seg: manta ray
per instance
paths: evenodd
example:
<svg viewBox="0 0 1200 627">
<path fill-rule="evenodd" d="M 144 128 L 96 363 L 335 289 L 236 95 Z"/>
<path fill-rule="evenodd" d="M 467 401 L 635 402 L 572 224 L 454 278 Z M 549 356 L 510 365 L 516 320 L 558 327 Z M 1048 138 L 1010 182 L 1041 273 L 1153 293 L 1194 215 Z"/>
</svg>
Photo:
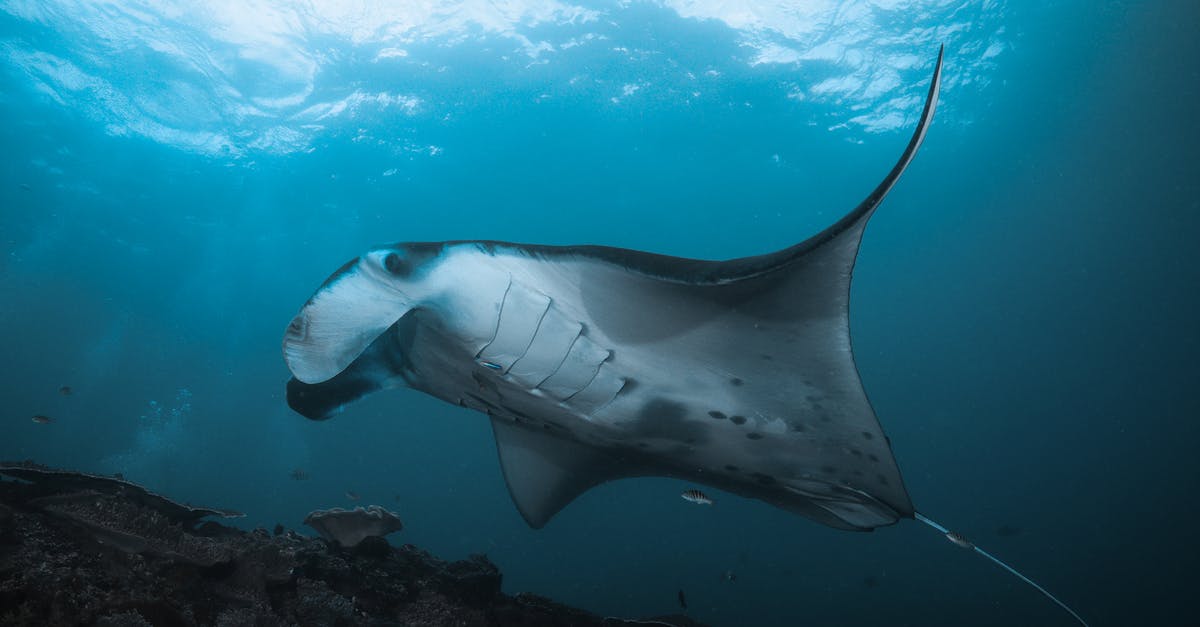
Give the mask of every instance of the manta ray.
<svg viewBox="0 0 1200 627">
<path fill-rule="evenodd" d="M 943 54 L 940 50 L 918 124 L 899 161 L 861 203 L 817 235 L 780 251 L 723 261 L 689 259 L 605 246 L 549 246 L 490 241 L 401 243 L 373 249 L 338 268 L 318 289 L 289 324 L 283 340 L 283 356 L 293 376 L 286 387 L 289 406 L 309 419 L 328 419 L 353 400 L 379 390 L 406 386 L 486 415 L 492 424 L 503 474 L 516 507 L 528 524 L 537 529 L 584 491 L 609 480 L 640 476 L 672 476 L 759 500 L 841 530 L 866 531 L 912 518 L 934 527 L 957 544 L 982 554 L 1037 588 L 1082 622 L 1076 613 L 1032 581 L 915 509 L 886 437 L 868 399 L 854 361 L 848 313 L 852 273 L 866 224 L 917 153 L 933 118 L 942 77 Z"/>
</svg>

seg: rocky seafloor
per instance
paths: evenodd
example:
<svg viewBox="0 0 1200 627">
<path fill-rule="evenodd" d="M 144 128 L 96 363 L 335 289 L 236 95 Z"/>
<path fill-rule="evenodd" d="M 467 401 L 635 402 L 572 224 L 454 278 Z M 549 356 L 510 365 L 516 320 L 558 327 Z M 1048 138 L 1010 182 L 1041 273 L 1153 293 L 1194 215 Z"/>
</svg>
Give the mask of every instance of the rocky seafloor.
<svg viewBox="0 0 1200 627">
<path fill-rule="evenodd" d="M 413 545 L 393 546 L 380 537 L 368 537 L 349 550 L 334 542 L 284 529 L 244 531 L 212 520 L 238 513 L 179 504 L 122 479 L 56 470 L 24 463 L 0 465 L 0 525 L 0 625 L 190 626 L 363 625 L 698 625 L 681 615 L 636 620 L 602 617 L 531 594 L 507 595 L 501 591 L 501 571 L 483 555 L 446 563 Z"/>
</svg>

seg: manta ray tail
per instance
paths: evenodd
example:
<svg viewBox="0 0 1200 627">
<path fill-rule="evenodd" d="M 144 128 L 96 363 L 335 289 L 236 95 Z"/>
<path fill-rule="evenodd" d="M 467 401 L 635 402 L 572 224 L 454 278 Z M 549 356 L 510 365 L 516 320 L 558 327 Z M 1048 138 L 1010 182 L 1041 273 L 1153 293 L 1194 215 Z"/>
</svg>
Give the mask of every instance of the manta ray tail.
<svg viewBox="0 0 1200 627">
<path fill-rule="evenodd" d="M 971 542 L 961 535 L 948 529 L 944 526 L 916 511 L 915 518 L 945 535 L 948 540 L 961 547 L 970 549 L 1001 567 L 1037 590 L 1065 610 L 1081 624 L 1087 627 L 1087 623 L 1079 614 L 1040 585 L 1004 562 Z"/>
</svg>

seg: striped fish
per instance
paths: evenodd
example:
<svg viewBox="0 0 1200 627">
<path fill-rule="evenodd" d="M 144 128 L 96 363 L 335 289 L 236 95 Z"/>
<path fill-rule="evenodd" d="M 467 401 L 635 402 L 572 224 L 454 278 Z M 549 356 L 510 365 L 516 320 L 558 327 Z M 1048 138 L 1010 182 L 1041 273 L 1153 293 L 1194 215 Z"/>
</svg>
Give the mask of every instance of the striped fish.
<svg viewBox="0 0 1200 627">
<path fill-rule="evenodd" d="M 947 531 L 945 534 L 946 538 L 958 546 L 969 549 L 974 549 L 975 545 L 963 535 L 953 531 Z"/>
<path fill-rule="evenodd" d="M 681 496 L 684 500 L 701 505 L 712 505 L 713 501 L 711 498 L 701 491 L 694 489 L 687 489 L 682 492 Z"/>
</svg>

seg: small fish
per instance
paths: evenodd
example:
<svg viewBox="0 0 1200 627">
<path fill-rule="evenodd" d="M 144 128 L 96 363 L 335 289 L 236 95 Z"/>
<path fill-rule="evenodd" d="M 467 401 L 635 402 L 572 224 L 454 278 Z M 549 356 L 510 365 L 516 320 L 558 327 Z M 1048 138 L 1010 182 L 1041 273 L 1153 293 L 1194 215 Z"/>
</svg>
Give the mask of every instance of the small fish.
<svg viewBox="0 0 1200 627">
<path fill-rule="evenodd" d="M 683 590 L 679 588 L 678 593 L 678 601 L 682 609 L 687 610 L 688 607 L 685 594 Z"/>
<path fill-rule="evenodd" d="M 975 545 L 963 535 L 953 531 L 949 531 L 945 533 L 947 539 L 956 545 L 968 549 L 974 549 Z"/>
<path fill-rule="evenodd" d="M 39 424 L 49 424 L 54 421 L 51 417 L 44 415 L 39 415 L 32 416 L 32 422 Z"/>
<path fill-rule="evenodd" d="M 732 583 L 737 581 L 737 576 L 735 572 L 731 570 L 727 570 L 723 575 L 723 579 L 727 582 Z"/>
<path fill-rule="evenodd" d="M 711 498 L 701 491 L 694 489 L 689 489 L 681 492 L 681 498 L 690 502 L 701 505 L 712 505 L 713 501 Z"/>
<path fill-rule="evenodd" d="M 58 391 L 59 391 L 60 395 L 65 396 L 70 396 L 72 393 L 72 387 L 64 385 L 60 387 Z"/>
<path fill-rule="evenodd" d="M 348 491 L 344 494 L 349 500 L 356 501 L 360 500 L 361 497 L 356 493 L 352 491 Z"/>
<path fill-rule="evenodd" d="M 293 469 L 289 474 L 292 479 L 297 480 L 305 480 L 309 479 L 309 474 L 305 471 L 301 469 Z"/>
</svg>

